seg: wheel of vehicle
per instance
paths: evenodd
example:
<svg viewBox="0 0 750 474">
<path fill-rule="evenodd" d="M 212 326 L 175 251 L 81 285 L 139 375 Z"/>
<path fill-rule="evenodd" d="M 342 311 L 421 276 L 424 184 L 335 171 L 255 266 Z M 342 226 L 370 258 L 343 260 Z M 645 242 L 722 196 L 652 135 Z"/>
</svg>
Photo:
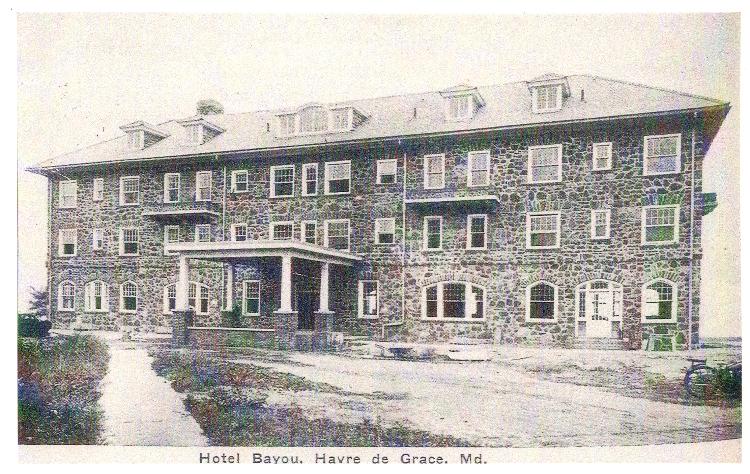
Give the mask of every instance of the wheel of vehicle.
<svg viewBox="0 0 750 474">
<path fill-rule="evenodd" d="M 685 375 L 685 386 L 686 390 L 691 396 L 702 399 L 710 398 L 717 388 L 718 380 L 718 376 L 715 369 L 705 366 L 690 368 Z"/>
</svg>

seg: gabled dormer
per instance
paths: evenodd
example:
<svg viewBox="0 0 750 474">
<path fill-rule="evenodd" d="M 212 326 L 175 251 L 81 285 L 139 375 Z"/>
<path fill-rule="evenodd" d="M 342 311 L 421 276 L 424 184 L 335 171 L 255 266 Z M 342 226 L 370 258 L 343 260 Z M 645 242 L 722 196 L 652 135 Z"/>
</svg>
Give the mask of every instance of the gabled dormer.
<svg viewBox="0 0 750 474">
<path fill-rule="evenodd" d="M 277 120 L 277 136 L 290 136 L 345 132 L 352 131 L 367 119 L 366 115 L 352 106 L 328 106 L 315 103 L 311 103 L 302 106 L 293 112 L 285 112 L 276 114 Z"/>
<path fill-rule="evenodd" d="M 121 126 L 120 129 L 127 135 L 126 148 L 128 150 L 141 150 L 167 137 L 168 134 L 143 121 L 137 121 Z"/>
<path fill-rule="evenodd" d="M 184 144 L 193 145 L 200 145 L 207 142 L 216 136 L 224 132 L 226 130 L 221 127 L 208 121 L 204 117 L 200 115 L 177 121 L 184 129 Z"/>
<path fill-rule="evenodd" d="M 570 90 L 567 77 L 550 73 L 538 77 L 527 82 L 528 87 L 531 95 L 531 104 L 533 113 L 542 113 L 558 111 L 562 109 L 565 99 L 570 96 Z"/>
<path fill-rule="evenodd" d="M 472 119 L 478 110 L 486 104 L 479 93 L 477 88 L 466 85 L 459 85 L 440 91 L 440 95 L 443 97 L 444 103 L 445 118 L 449 121 L 460 121 Z"/>
</svg>

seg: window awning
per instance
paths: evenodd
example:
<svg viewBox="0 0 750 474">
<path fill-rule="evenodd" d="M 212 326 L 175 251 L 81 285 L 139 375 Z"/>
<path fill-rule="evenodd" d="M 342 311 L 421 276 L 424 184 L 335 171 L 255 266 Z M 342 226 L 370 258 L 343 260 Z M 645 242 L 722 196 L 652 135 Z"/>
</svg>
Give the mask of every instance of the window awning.
<svg viewBox="0 0 750 474">
<path fill-rule="evenodd" d="M 303 259 L 350 266 L 362 259 L 360 256 L 344 251 L 307 243 L 296 241 L 262 240 L 236 242 L 232 241 L 206 242 L 191 242 L 168 244 L 167 252 L 180 254 L 179 256 L 193 259 L 229 261 L 263 257 L 276 257 L 289 256 Z"/>
<path fill-rule="evenodd" d="M 147 209 L 141 214 L 145 217 L 149 217 L 158 220 L 169 220 L 191 218 L 198 220 L 214 219 L 219 217 L 219 212 L 211 210 L 207 207 L 203 208 L 173 209 L 166 208 L 154 209 Z"/>
</svg>

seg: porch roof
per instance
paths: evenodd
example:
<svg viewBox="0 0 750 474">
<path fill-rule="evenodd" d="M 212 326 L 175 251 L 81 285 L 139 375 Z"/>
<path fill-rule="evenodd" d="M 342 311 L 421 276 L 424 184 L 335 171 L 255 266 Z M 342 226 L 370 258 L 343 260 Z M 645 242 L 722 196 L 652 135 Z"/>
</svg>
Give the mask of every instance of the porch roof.
<svg viewBox="0 0 750 474">
<path fill-rule="evenodd" d="M 193 242 L 175 243 L 168 245 L 167 250 L 185 257 L 194 259 L 228 261 L 250 258 L 288 256 L 310 260 L 350 266 L 363 259 L 360 256 L 344 251 L 298 241 L 260 240 L 235 242 L 231 241 L 205 242 Z"/>
</svg>

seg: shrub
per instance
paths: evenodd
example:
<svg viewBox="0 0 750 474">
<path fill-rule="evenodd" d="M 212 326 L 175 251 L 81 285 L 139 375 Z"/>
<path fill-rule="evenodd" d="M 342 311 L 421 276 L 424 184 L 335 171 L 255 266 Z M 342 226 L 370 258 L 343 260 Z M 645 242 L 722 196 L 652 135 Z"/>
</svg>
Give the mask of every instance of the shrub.
<svg viewBox="0 0 750 474">
<path fill-rule="evenodd" d="M 242 327 L 242 313 L 240 305 L 234 305 L 230 311 L 222 311 L 222 326 L 235 328 Z"/>
<path fill-rule="evenodd" d="M 52 326 L 51 322 L 47 320 L 43 320 L 32 314 L 18 314 L 18 336 L 25 337 L 31 337 L 38 338 L 47 337 Z"/>
</svg>

